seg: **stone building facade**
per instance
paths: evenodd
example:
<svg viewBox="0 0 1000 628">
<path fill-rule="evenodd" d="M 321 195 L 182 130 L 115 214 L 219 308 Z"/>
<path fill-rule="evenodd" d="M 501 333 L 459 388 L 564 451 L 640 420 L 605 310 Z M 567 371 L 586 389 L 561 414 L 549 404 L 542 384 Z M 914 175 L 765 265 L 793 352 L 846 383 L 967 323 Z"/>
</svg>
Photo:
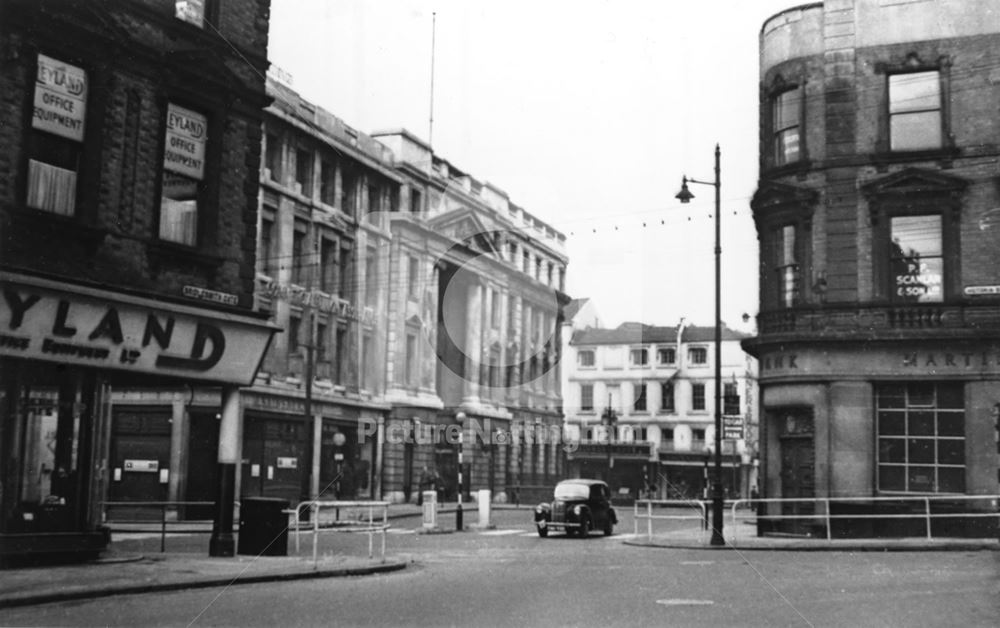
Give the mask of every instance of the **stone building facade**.
<svg viewBox="0 0 1000 628">
<path fill-rule="evenodd" d="M 3 293 L 0 321 L 0 561 L 38 553 L 94 555 L 107 545 L 101 502 L 129 487 L 145 500 L 184 492 L 179 456 L 188 454 L 216 522 L 211 551 L 219 555 L 232 554 L 232 518 L 240 416 L 238 387 L 251 383 L 274 329 L 252 313 L 257 194 L 266 57 L 268 3 L 264 0 L 201 3 L 152 1 L 93 3 L 13 0 L 4 4 L 0 30 L 0 139 L 5 147 L 0 160 L 0 281 Z M 112 399 L 135 398 L 151 388 L 160 392 L 122 411 L 112 412 Z M 195 386 L 212 392 L 200 408 L 193 404 Z M 166 439 L 167 449 L 149 443 Z"/>
<path fill-rule="evenodd" d="M 615 494 L 634 498 L 648 495 L 659 498 L 698 498 L 707 495 L 709 463 L 713 461 L 715 428 L 714 328 L 682 324 L 666 327 L 629 322 L 612 329 L 596 328 L 566 329 L 564 339 L 566 386 L 563 393 L 567 430 L 576 445 L 570 455 L 569 472 L 571 476 L 606 478 Z M 757 425 L 754 401 L 756 397 L 756 362 L 739 345 L 746 335 L 723 326 L 721 353 L 723 444 L 723 486 L 729 497 L 746 497 L 753 480 Z M 608 409 L 614 412 L 613 423 L 608 423 Z"/>
<path fill-rule="evenodd" d="M 886 499 L 930 496 L 939 509 L 996 509 L 990 502 L 969 497 L 998 494 L 997 428 L 993 411 L 1000 399 L 1000 255 L 996 246 L 1000 125 L 995 110 L 1000 94 L 996 69 L 1000 64 L 1000 29 L 990 2 L 838 0 L 800 6 L 777 14 L 764 23 L 760 35 L 760 180 L 752 205 L 761 246 L 759 336 L 743 343 L 760 360 L 763 492 L 766 497 L 829 498 L 863 497 L 869 502 L 831 502 L 831 512 L 909 511 L 916 502 Z M 887 534 L 906 529 L 911 520 L 883 521 L 835 522 L 835 534 Z M 821 532 L 822 523 L 807 517 L 827 506 L 803 502 L 786 506 L 785 513 L 805 517 L 784 521 L 785 527 L 802 532 Z M 985 520 L 958 526 L 944 517 L 934 527 L 968 531 Z"/>
<path fill-rule="evenodd" d="M 465 490 L 488 489 L 500 500 L 532 499 L 559 478 L 563 468 L 561 435 L 562 421 L 559 379 L 559 329 L 563 307 L 570 301 L 564 292 L 566 265 L 565 236 L 515 203 L 498 186 L 478 180 L 433 152 L 429 145 L 405 130 L 378 132 L 374 136 L 395 152 L 401 185 L 399 211 L 389 215 L 392 235 L 389 275 L 389 321 L 386 360 L 386 401 L 391 407 L 386 426 L 384 494 L 395 500 L 410 500 L 433 476 L 445 500 L 456 498 L 459 447 L 463 452 Z M 462 433 L 460 447 L 455 434 Z"/>
</svg>

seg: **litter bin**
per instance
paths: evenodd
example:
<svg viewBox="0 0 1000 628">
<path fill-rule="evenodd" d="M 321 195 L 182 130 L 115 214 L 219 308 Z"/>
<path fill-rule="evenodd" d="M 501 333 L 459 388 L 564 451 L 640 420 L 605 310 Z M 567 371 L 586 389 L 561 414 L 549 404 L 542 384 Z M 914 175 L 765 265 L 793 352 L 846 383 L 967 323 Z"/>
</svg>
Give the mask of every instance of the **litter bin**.
<svg viewBox="0 0 1000 628">
<path fill-rule="evenodd" d="M 282 511 L 288 508 L 290 501 L 278 498 L 256 497 L 241 498 L 238 544 L 237 554 L 252 555 L 286 556 L 288 539 L 288 515 Z"/>
</svg>

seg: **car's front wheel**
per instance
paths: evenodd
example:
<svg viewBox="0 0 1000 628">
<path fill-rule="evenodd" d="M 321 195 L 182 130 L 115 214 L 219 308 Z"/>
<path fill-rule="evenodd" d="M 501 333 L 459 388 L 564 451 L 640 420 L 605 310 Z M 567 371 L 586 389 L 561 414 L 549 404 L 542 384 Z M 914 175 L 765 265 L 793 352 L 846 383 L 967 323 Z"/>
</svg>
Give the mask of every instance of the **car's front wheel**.
<svg viewBox="0 0 1000 628">
<path fill-rule="evenodd" d="M 605 536 L 613 536 L 613 524 L 612 519 L 608 518 L 605 524 L 603 532 Z"/>
<path fill-rule="evenodd" d="M 589 536 L 591 528 L 591 523 L 589 517 L 584 517 L 581 522 L 578 533 L 581 538 L 586 538 Z"/>
<path fill-rule="evenodd" d="M 539 537 L 544 538 L 548 536 L 548 529 L 545 520 L 537 522 L 536 526 Z"/>
</svg>

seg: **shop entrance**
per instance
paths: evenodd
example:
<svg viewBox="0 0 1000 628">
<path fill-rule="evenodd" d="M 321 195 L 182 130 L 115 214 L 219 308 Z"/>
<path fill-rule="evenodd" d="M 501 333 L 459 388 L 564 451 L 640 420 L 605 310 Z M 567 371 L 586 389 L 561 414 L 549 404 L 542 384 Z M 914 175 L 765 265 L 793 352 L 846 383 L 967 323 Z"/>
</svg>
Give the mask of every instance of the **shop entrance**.
<svg viewBox="0 0 1000 628">
<path fill-rule="evenodd" d="M 215 502 L 218 485 L 218 453 L 219 421 L 217 412 L 206 412 L 192 413 L 190 417 L 190 431 L 185 496 L 185 501 Z M 214 506 L 188 506 L 183 509 L 183 518 L 189 520 L 213 519 L 215 508 Z"/>
<path fill-rule="evenodd" d="M 782 498 L 815 498 L 815 450 L 813 434 L 813 416 L 811 407 L 782 411 L 779 427 L 781 469 L 780 474 Z M 783 519 L 781 527 L 787 532 L 795 534 L 809 534 L 813 523 L 811 518 Z M 785 503 L 781 514 L 799 517 L 815 514 L 815 506 L 812 502 Z"/>
<path fill-rule="evenodd" d="M 168 497 L 170 450 L 171 416 L 169 409 L 126 409 L 115 412 L 112 429 L 111 448 L 112 477 L 109 492 L 111 502 L 135 502 L 166 501 Z M 108 518 L 122 520 L 159 520 L 162 514 L 158 508 L 136 506 L 116 506 L 108 509 Z"/>
</svg>

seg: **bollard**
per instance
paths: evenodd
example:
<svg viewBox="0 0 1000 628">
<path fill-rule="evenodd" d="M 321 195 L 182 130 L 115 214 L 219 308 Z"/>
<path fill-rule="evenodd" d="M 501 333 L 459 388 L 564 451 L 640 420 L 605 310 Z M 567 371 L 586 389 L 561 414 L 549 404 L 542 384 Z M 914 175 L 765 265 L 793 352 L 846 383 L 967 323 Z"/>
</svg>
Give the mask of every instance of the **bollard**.
<svg viewBox="0 0 1000 628">
<path fill-rule="evenodd" d="M 478 524 L 479 528 L 490 528 L 491 508 L 491 491 L 487 489 L 479 489 L 477 498 L 478 504 L 478 508 L 479 520 Z"/>
<path fill-rule="evenodd" d="M 422 494 L 423 508 L 422 512 L 423 516 L 423 527 L 426 529 L 433 529 L 437 528 L 437 491 L 424 491 Z"/>
</svg>

